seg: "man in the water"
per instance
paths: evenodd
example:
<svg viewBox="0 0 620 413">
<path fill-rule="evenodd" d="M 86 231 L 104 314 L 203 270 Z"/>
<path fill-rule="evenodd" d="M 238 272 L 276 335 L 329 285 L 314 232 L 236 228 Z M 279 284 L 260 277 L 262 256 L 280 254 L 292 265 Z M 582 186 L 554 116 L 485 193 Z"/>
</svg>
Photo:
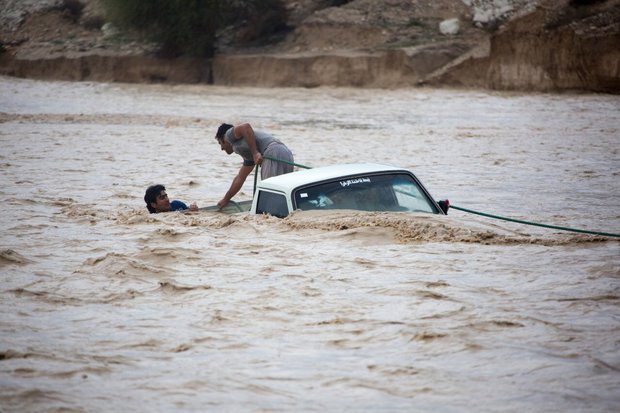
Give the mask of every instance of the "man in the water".
<svg viewBox="0 0 620 413">
<path fill-rule="evenodd" d="M 177 200 L 170 201 L 166 192 L 166 188 L 160 184 L 148 186 L 144 198 L 146 206 L 150 213 L 170 212 L 173 211 L 186 210 L 195 211 L 199 209 L 196 204 L 192 203 L 189 207 L 181 201 Z"/>
</svg>

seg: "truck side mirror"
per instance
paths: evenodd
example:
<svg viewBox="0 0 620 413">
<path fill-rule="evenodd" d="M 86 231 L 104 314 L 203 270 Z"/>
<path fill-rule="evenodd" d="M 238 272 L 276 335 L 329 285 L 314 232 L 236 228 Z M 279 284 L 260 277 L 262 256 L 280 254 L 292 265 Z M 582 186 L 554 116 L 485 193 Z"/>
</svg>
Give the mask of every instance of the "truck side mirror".
<svg viewBox="0 0 620 413">
<path fill-rule="evenodd" d="M 448 210 L 450 205 L 449 200 L 445 199 L 447 200 L 441 200 L 437 202 L 441 209 L 446 215 L 448 214 Z"/>
</svg>

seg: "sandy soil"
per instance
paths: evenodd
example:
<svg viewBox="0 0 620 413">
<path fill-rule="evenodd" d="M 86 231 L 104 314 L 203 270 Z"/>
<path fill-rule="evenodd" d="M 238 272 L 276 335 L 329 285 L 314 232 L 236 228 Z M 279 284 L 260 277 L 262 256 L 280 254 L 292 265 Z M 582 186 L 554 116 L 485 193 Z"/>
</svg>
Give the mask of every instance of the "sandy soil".
<svg viewBox="0 0 620 413">
<path fill-rule="evenodd" d="M 0 74 L 23 77 L 77 80 L 192 83 L 205 82 L 224 85 L 279 86 L 322 86 L 402 87 L 423 84 L 540 91 L 583 90 L 617 93 L 620 89 L 620 53 L 616 45 L 620 40 L 620 0 L 586 1 L 564 0 L 423 0 L 414 2 L 402 0 L 357 0 L 346 2 L 322 0 L 285 1 L 290 31 L 280 35 L 249 40 L 243 24 L 222 30 L 219 35 L 215 60 L 208 62 L 184 59 L 170 60 L 155 59 L 157 45 L 141 42 L 136 36 L 109 28 L 97 0 L 79 0 L 84 9 L 76 10 L 65 0 L 30 1 L 0 0 L 0 48 Z M 441 33 L 440 23 L 456 18 L 459 26 L 456 34 Z"/>
<path fill-rule="evenodd" d="M 337 7 L 329 7 L 331 1 L 283 1 L 287 5 L 289 34 L 282 39 L 261 38 L 248 41 L 241 25 L 220 32 L 218 43 L 219 53 L 276 52 L 292 53 L 297 52 L 343 50 L 370 50 L 389 47 L 404 47 L 448 40 L 439 32 L 438 23 L 445 19 L 458 18 L 464 22 L 459 27 L 458 41 L 473 44 L 489 34 L 481 22 L 477 28 L 473 23 L 475 8 L 466 6 L 461 0 L 420 1 L 416 2 L 397 0 L 374 1 L 368 0 L 356 0 Z M 2 0 L 2 41 L 6 48 L 10 48 L 30 57 L 41 58 L 58 55 L 74 56 L 95 51 L 99 53 L 105 52 L 142 54 L 154 51 L 152 45 L 131 41 L 131 36 L 124 32 L 122 39 L 102 29 L 105 19 L 98 0 L 81 0 L 85 8 L 78 12 L 63 6 L 63 0 L 50 0 L 42 2 Z M 508 2 L 512 11 L 496 17 L 502 20 L 525 9 L 524 5 L 533 1 L 517 0 Z"/>
</svg>

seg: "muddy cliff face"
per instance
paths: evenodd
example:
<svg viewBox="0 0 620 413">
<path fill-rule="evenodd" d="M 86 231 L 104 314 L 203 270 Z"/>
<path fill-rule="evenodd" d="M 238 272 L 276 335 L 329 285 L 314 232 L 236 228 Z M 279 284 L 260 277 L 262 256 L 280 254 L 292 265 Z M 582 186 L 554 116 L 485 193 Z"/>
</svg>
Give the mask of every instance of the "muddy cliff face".
<svg viewBox="0 0 620 413">
<path fill-rule="evenodd" d="M 344 51 L 325 53 L 242 55 L 222 55 L 215 58 L 212 65 L 214 83 L 220 85 L 236 85 L 270 87 L 275 86 L 298 87 L 336 86 L 389 88 L 415 86 L 424 75 L 450 62 L 462 53 L 462 48 L 458 45 L 449 45 L 371 52 Z"/>
<path fill-rule="evenodd" d="M 51 79 L 69 81 L 87 81 L 110 82 L 139 83 L 207 83 L 210 75 L 210 64 L 203 59 L 179 59 L 169 60 L 159 59 L 149 56 L 134 56 L 102 55 L 92 54 L 73 57 L 60 56 L 41 59 L 16 59 L 9 56 L 0 56 L 0 74 L 22 78 Z"/>
<path fill-rule="evenodd" d="M 495 89 L 519 89 L 547 91 L 576 89 L 609 92 L 620 90 L 620 32 L 612 33 L 588 33 L 567 25 L 549 30 L 547 23 L 543 22 L 536 31 L 532 31 L 529 23 L 532 19 L 539 20 L 546 20 L 547 11 L 542 9 L 532 15 L 521 18 L 504 31 L 493 37 L 491 41 L 491 55 L 487 77 L 488 86 Z"/>
<path fill-rule="evenodd" d="M 249 55 L 227 54 L 217 56 L 212 67 L 215 83 L 226 85 L 291 86 L 309 87 L 322 85 L 339 86 L 396 87 L 420 85 L 469 87 L 506 90 L 539 91 L 543 92 L 577 90 L 616 93 L 620 91 L 620 0 L 581 1 L 540 1 L 537 8 L 521 8 L 525 13 L 507 22 L 493 34 L 477 32 L 466 26 L 459 35 L 436 38 L 427 43 L 388 49 L 376 47 L 373 53 L 361 51 L 351 52 L 353 45 L 348 43 L 349 50 L 337 50 L 333 22 L 343 18 L 340 11 L 323 12 L 322 18 L 309 18 L 296 29 L 296 40 L 310 50 L 303 53 Z M 359 35 L 359 39 L 379 38 L 379 33 L 368 28 L 367 35 Z M 455 12 L 464 23 L 467 18 L 462 9 Z M 410 38 L 421 38 L 424 33 L 407 33 Z M 473 24 L 482 25 L 477 19 L 484 21 L 483 17 L 474 17 Z M 344 34 L 338 42 L 346 43 L 348 38 Z"/>
<path fill-rule="evenodd" d="M 620 33 L 618 27 L 620 8 L 617 4 L 613 7 L 605 10 L 605 14 L 594 13 L 576 22 L 563 23 L 557 11 L 541 8 L 532 13 L 518 19 L 491 37 L 486 55 L 468 58 L 446 71 L 428 79 L 428 83 L 436 85 L 445 84 L 473 87 L 485 87 L 501 90 L 528 90 L 537 91 L 588 90 L 600 92 L 616 93 L 620 92 Z"/>
<path fill-rule="evenodd" d="M 212 83 L 218 85 L 301 87 L 336 86 L 391 88 L 423 85 L 548 92 L 574 90 L 620 93 L 620 0 L 543 0 L 539 1 L 513 0 L 504 2 L 511 17 L 501 17 L 502 9 L 483 9 L 497 2 L 448 0 L 410 2 L 398 0 L 371 1 L 357 0 L 329 7 L 330 2 L 309 1 L 294 3 L 295 29 L 282 42 L 251 48 L 223 46 L 213 59 L 157 59 L 149 45 L 113 43 L 101 29 L 89 29 L 72 21 L 56 9 L 42 9 L 25 15 L 13 31 L 1 30 L 3 51 L 0 55 L 0 75 L 49 79 L 125 82 Z M 439 33 L 439 23 L 450 18 L 458 20 L 459 30 L 454 34 Z"/>
</svg>

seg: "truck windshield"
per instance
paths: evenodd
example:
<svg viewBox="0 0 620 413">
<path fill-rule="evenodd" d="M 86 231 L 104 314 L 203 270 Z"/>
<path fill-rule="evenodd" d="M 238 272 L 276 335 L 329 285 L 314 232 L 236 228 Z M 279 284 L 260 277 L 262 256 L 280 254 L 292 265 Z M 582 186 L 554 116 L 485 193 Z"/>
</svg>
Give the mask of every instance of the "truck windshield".
<svg viewBox="0 0 620 413">
<path fill-rule="evenodd" d="M 301 188 L 295 191 L 295 201 L 297 209 L 305 210 L 328 209 L 347 209 L 369 211 L 401 211 L 438 213 L 437 209 L 426 193 L 411 175 L 403 173 L 365 175 L 349 178 L 339 179 Z"/>
</svg>

